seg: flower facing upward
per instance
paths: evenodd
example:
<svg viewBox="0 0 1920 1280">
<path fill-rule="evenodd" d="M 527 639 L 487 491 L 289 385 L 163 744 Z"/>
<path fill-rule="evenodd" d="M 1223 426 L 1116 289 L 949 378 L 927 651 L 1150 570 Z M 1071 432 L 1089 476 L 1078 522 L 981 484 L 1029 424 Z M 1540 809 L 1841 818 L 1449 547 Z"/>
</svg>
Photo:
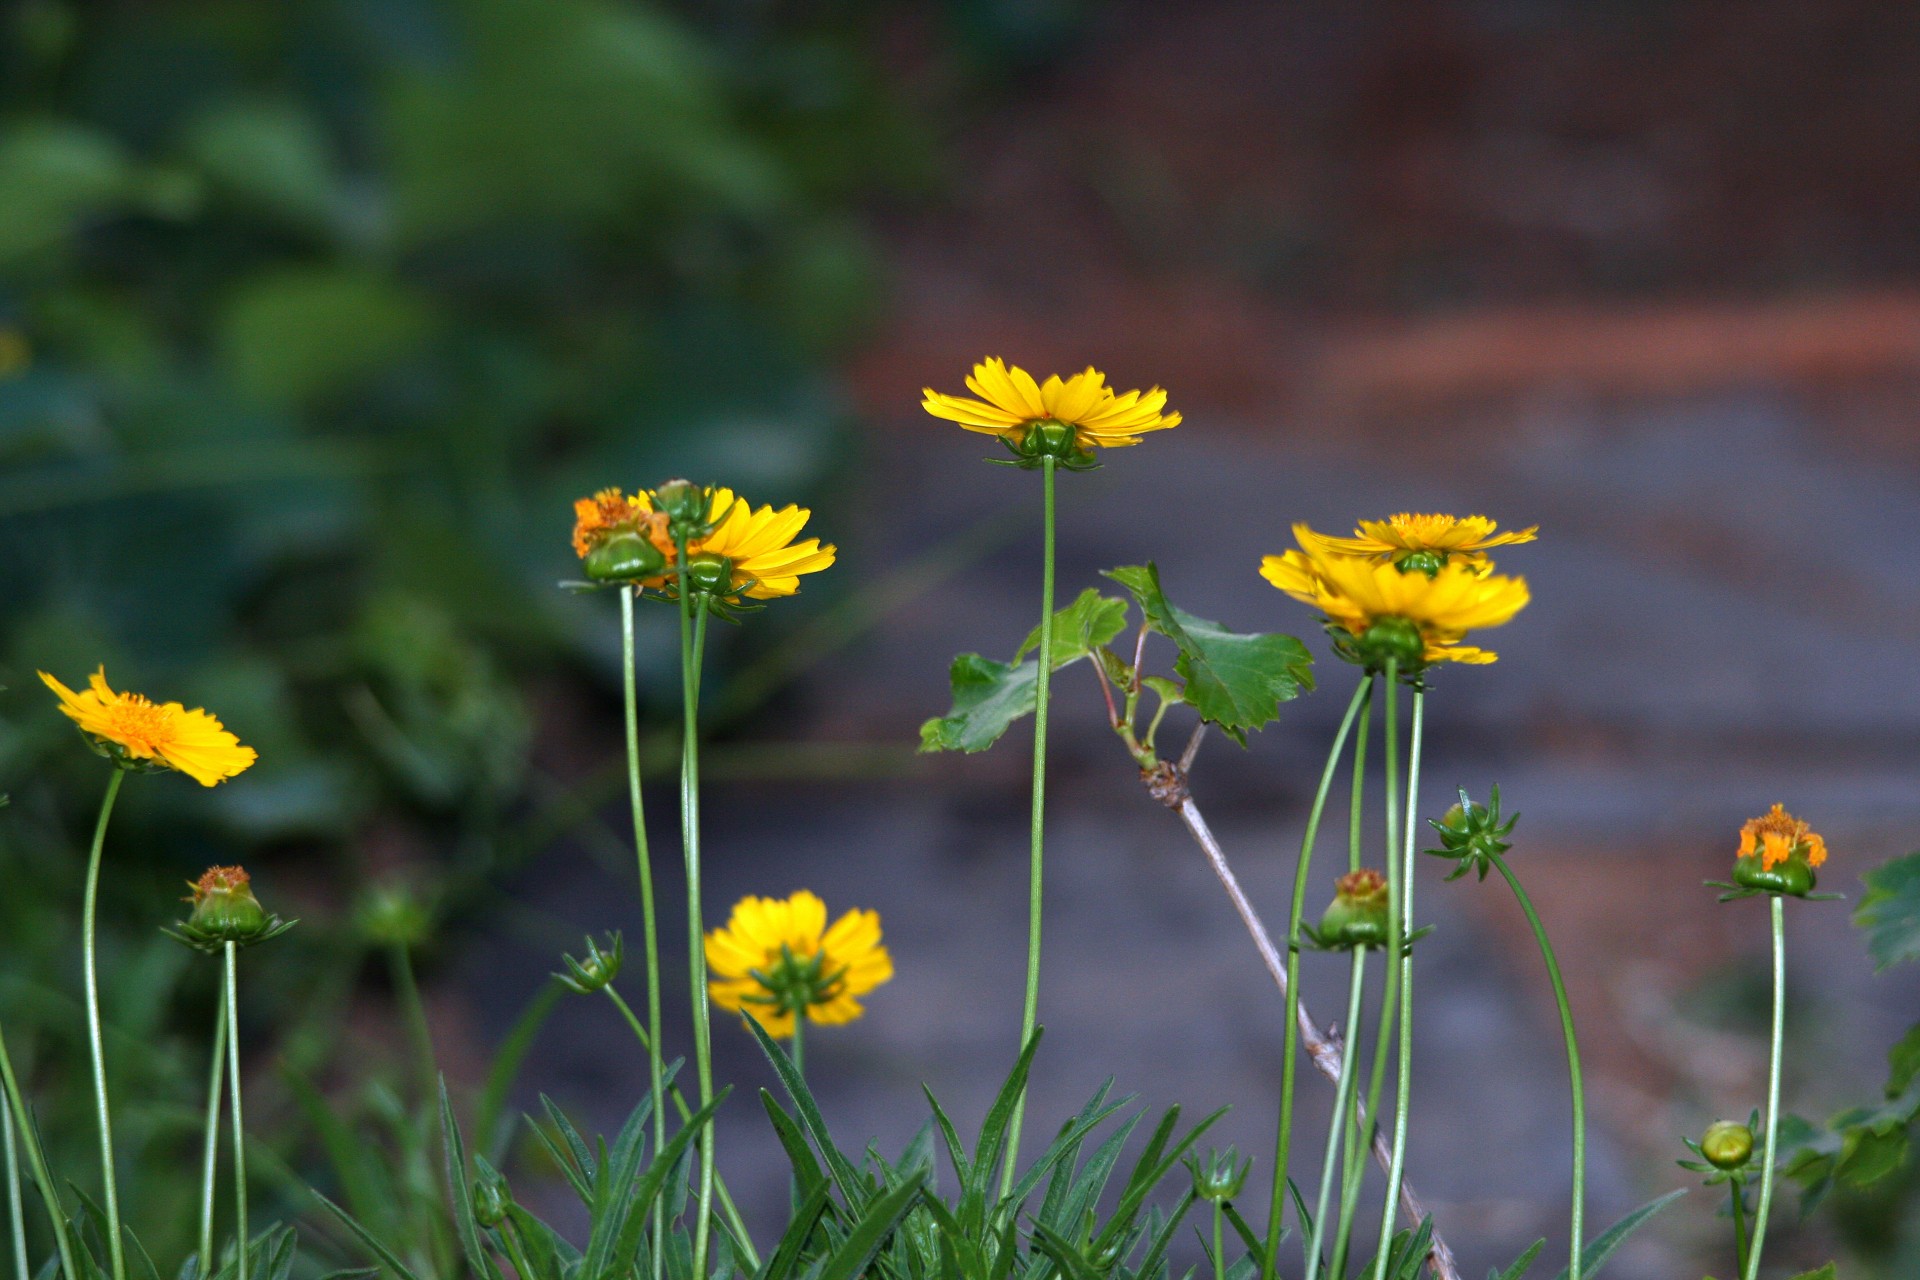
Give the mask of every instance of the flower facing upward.
<svg viewBox="0 0 1920 1280">
<path fill-rule="evenodd" d="M 1465 562 L 1452 562 L 1428 571 L 1364 557 L 1328 553 L 1317 549 L 1318 535 L 1302 523 L 1293 530 L 1303 549 L 1263 558 L 1260 575 L 1283 592 L 1320 610 L 1341 653 L 1376 667 L 1392 656 L 1404 672 L 1438 661 L 1480 664 L 1496 661 L 1496 653 L 1459 643 L 1468 632 L 1508 623 L 1531 599 L 1524 578 L 1493 575 Z"/>
<path fill-rule="evenodd" d="M 89 687 L 78 694 L 44 671 L 38 674 L 60 699 L 62 710 L 98 750 L 124 767 L 167 767 L 185 774 L 209 788 L 244 771 L 258 759 L 256 750 L 242 745 L 215 717 L 200 709 L 187 710 L 179 701 L 157 704 L 139 694 L 114 692 L 106 685 L 103 666 L 92 675 Z"/>
<path fill-rule="evenodd" d="M 1305 529 L 1302 544 L 1319 553 L 1361 556 L 1426 569 L 1457 561 L 1478 567 L 1491 565 L 1484 552 L 1490 548 L 1534 541 L 1538 526 L 1498 533 L 1496 522 L 1482 515 L 1459 517 L 1443 514 L 1396 513 L 1384 520 L 1360 521 L 1352 538 L 1324 535 Z"/>
<path fill-rule="evenodd" d="M 1776 802 L 1767 815 L 1748 820 L 1741 828 L 1737 856 L 1746 860 L 1759 855 L 1762 870 L 1770 870 L 1799 852 L 1803 854 L 1809 868 L 1818 868 L 1826 861 L 1827 851 L 1823 837 L 1812 831 L 1808 823 L 1795 818 Z"/>
<path fill-rule="evenodd" d="M 1175 427 L 1182 421 L 1180 413 L 1164 411 L 1168 393 L 1157 387 L 1118 394 L 1105 384 L 1105 375 L 1091 367 L 1064 380 L 1056 374 L 1039 383 L 1025 370 L 991 357 L 975 365 L 965 384 L 980 400 L 923 389 L 923 407 L 932 415 L 955 422 L 968 430 L 1000 437 L 1017 455 L 1030 460 L 1048 453 L 1074 466 L 1092 466 L 1090 447 L 1113 448 L 1138 444 L 1143 433 Z"/>
<path fill-rule="evenodd" d="M 245 947 L 279 936 L 295 924 L 266 911 L 252 892 L 249 874 L 240 866 L 217 866 L 209 868 L 196 882 L 189 882 L 191 911 L 189 918 L 164 932 L 190 947 L 211 953 L 229 944 Z"/>
<path fill-rule="evenodd" d="M 825 1025 L 848 1023 L 864 1014 L 858 999 L 893 977 L 893 965 L 882 940 L 879 914 L 868 910 L 850 910 L 828 926 L 824 902 L 804 889 L 785 899 L 745 897 L 734 906 L 728 924 L 705 935 L 705 952 L 710 974 L 710 993 L 716 1005 L 754 1019 L 771 1037 L 790 1037 L 794 1032 L 796 1014 L 803 1010 L 811 1021 Z"/>
</svg>

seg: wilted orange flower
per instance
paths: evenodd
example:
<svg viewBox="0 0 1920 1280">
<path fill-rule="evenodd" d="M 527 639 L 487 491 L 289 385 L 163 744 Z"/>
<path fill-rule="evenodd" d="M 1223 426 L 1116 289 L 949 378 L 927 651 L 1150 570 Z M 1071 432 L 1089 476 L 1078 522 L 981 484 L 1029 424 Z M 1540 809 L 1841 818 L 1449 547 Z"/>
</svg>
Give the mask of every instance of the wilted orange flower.
<svg viewBox="0 0 1920 1280">
<path fill-rule="evenodd" d="M 1742 826 L 1739 839 L 1738 857 L 1751 857 L 1759 853 L 1764 871 L 1787 861 L 1797 848 L 1803 848 L 1808 867 L 1817 868 L 1826 861 L 1827 851 L 1823 837 L 1812 831 L 1808 824 L 1785 811 L 1782 804 L 1775 803 L 1768 814 L 1748 820 Z"/>
</svg>

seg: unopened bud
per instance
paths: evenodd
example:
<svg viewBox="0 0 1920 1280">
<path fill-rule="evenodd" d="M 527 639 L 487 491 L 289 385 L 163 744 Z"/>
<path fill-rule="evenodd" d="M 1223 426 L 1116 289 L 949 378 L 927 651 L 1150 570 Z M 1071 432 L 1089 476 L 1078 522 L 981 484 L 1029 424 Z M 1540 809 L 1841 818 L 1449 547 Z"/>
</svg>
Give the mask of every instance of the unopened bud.
<svg viewBox="0 0 1920 1280">
<path fill-rule="evenodd" d="M 239 866 L 217 866 L 208 869 L 197 881 L 191 883 L 191 910 L 188 919 L 165 931 L 177 940 L 202 951 L 215 952 L 230 943 L 241 947 L 272 939 L 293 926 L 265 910 L 253 893 L 248 873 Z"/>
<path fill-rule="evenodd" d="M 709 552 L 702 552 L 689 556 L 686 570 L 689 590 L 708 595 L 724 596 L 731 591 L 733 584 L 733 563 L 728 557 Z"/>
<path fill-rule="evenodd" d="M 1710 1126 L 1705 1132 L 1700 1142 L 1700 1151 L 1715 1168 L 1730 1171 L 1743 1167 L 1751 1157 L 1754 1147 L 1754 1133 L 1748 1125 L 1732 1121 L 1719 1121 Z"/>
<path fill-rule="evenodd" d="M 583 562 L 583 569 L 589 579 L 596 582 L 630 582 L 658 576 L 666 565 L 666 557 L 653 542 L 637 533 L 618 533 L 608 538 L 588 552 Z"/>
<path fill-rule="evenodd" d="M 651 495 L 655 509 L 666 515 L 677 536 L 697 535 L 703 528 L 709 514 L 710 497 L 704 488 L 684 479 L 675 479 L 662 484 Z"/>
<path fill-rule="evenodd" d="M 1380 948 L 1387 944 L 1390 934 L 1390 891 L 1385 877 L 1378 870 L 1362 869 L 1342 876 L 1336 882 L 1336 896 L 1323 915 L 1316 940 L 1328 949 Z"/>
<path fill-rule="evenodd" d="M 1193 1180 L 1193 1190 L 1196 1197 L 1218 1204 L 1230 1201 L 1237 1197 L 1244 1186 L 1252 1161 L 1241 1162 L 1235 1147 L 1229 1146 L 1221 1151 L 1210 1151 L 1204 1160 L 1194 1157 L 1188 1159 L 1187 1164 Z"/>
</svg>

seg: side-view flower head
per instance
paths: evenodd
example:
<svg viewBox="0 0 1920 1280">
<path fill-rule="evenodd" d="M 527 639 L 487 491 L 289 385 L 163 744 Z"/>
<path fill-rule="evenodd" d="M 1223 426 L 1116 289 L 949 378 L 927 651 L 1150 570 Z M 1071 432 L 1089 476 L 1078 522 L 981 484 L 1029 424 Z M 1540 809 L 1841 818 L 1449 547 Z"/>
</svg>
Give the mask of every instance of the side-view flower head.
<svg viewBox="0 0 1920 1280">
<path fill-rule="evenodd" d="M 1813 831 L 1808 823 L 1785 811 L 1783 804 L 1775 803 L 1767 814 L 1746 821 L 1740 829 L 1737 856 L 1744 858 L 1759 856 L 1763 869 L 1770 869 L 1799 852 L 1811 867 L 1818 868 L 1827 860 L 1827 850 L 1823 837 Z"/>
<path fill-rule="evenodd" d="M 858 999 L 893 977 L 893 963 L 883 942 L 879 913 L 869 910 L 849 910 L 828 926 L 826 906 L 814 893 L 802 890 L 785 899 L 745 897 L 734 906 L 727 926 L 708 932 L 704 943 L 712 998 L 718 1006 L 753 1018 L 771 1037 L 792 1037 L 797 1013 L 804 1011 L 809 1021 L 825 1025 L 842 1024 L 859 1018 L 865 1011 Z"/>
<path fill-rule="evenodd" d="M 1525 578 L 1490 574 L 1466 562 L 1449 562 L 1430 571 L 1362 556 L 1332 554 L 1319 549 L 1319 536 L 1302 523 L 1293 528 L 1302 549 L 1262 558 L 1261 576 L 1281 591 L 1321 611 L 1340 654 L 1377 670 L 1391 656 L 1403 672 L 1441 661 L 1481 664 L 1497 661 L 1497 653 L 1460 643 L 1470 631 L 1506 624 L 1531 600 Z"/>
<path fill-rule="evenodd" d="M 169 768 L 181 772 L 209 788 L 248 769 L 257 759 L 257 751 L 244 745 L 213 716 L 202 709 L 187 710 L 180 702 L 155 703 L 141 694 L 114 691 L 106 684 L 103 666 L 91 676 L 88 688 L 77 693 L 43 670 L 39 677 L 59 698 L 62 710 L 96 749 L 125 769 Z"/>
<path fill-rule="evenodd" d="M 590 580 L 598 582 L 628 582 L 641 580 L 672 562 L 674 546 L 667 534 L 665 517 L 653 509 L 644 494 L 628 495 L 615 486 L 576 501 L 572 545 Z"/>
<path fill-rule="evenodd" d="M 991 356 L 974 367 L 965 384 L 979 399 L 946 394 L 925 387 L 923 406 L 931 415 L 955 422 L 967 430 L 999 437 L 1024 464 L 1038 465 L 1039 458 L 1050 455 L 1070 469 L 1086 469 L 1096 465 L 1090 449 L 1137 445 L 1145 433 L 1175 427 L 1183 420 L 1178 412 L 1165 411 L 1167 393 L 1159 387 L 1117 393 L 1106 385 L 1105 375 L 1092 367 L 1064 379 L 1055 374 L 1038 383 L 1028 371 Z"/>
<path fill-rule="evenodd" d="M 1431 572 L 1446 564 L 1458 562 L 1480 567 L 1491 567 L 1485 552 L 1491 548 L 1535 541 L 1538 525 L 1515 531 L 1497 532 L 1497 522 L 1483 515 L 1460 517 L 1444 514 L 1397 513 L 1382 520 L 1360 520 L 1352 538 L 1321 534 L 1301 526 L 1302 545 L 1320 554 L 1361 556 Z"/>
<path fill-rule="evenodd" d="M 297 921 L 289 921 L 267 911 L 253 894 L 250 875 L 240 866 L 217 866 L 207 869 L 197 881 L 189 882 L 191 911 L 189 918 L 165 932 L 183 944 L 212 953 L 230 943 L 243 947 L 270 940 L 292 928 Z"/>
</svg>

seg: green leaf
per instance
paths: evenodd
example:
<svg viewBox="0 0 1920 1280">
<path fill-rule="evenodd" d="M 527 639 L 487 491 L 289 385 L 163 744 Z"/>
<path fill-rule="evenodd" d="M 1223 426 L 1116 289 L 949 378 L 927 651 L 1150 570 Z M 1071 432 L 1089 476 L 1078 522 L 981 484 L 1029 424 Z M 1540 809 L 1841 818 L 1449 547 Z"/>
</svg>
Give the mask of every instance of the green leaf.
<svg viewBox="0 0 1920 1280">
<path fill-rule="evenodd" d="M 401 1280 L 421 1280 L 418 1276 L 402 1262 L 396 1254 L 364 1228 L 352 1215 L 319 1192 L 310 1189 L 310 1193 L 328 1210 L 386 1267 Z"/>
<path fill-rule="evenodd" d="M 1791 1280 L 1837 1280 L 1837 1271 L 1835 1263 L 1831 1262 L 1815 1270 L 1807 1271 L 1797 1275 Z"/>
<path fill-rule="evenodd" d="M 869 1198 L 858 1172 L 834 1144 L 814 1097 L 791 1059 L 781 1047 L 771 1039 L 756 1020 L 748 1018 L 743 1021 L 759 1044 L 799 1112 L 800 1121 L 816 1145 L 830 1175 L 850 1208 L 859 1212 Z"/>
<path fill-rule="evenodd" d="M 1867 946 L 1878 972 L 1900 962 L 1920 959 L 1920 852 L 1914 852 L 1886 863 L 1861 877 L 1869 888 L 1854 915 L 1854 924 L 1867 934 Z"/>
<path fill-rule="evenodd" d="M 1277 717 L 1279 704 L 1312 687 L 1310 651 L 1295 637 L 1279 634 L 1239 633 L 1179 609 L 1166 600 L 1155 564 L 1124 566 L 1105 573 L 1135 596 L 1151 628 L 1172 640 L 1180 651 L 1174 669 L 1185 682 L 1184 697 L 1207 722 L 1214 724 L 1244 745 L 1246 731 L 1263 726 Z"/>
<path fill-rule="evenodd" d="M 463 1251 L 474 1273 L 489 1280 L 501 1280 L 501 1273 L 483 1244 L 473 1206 L 473 1195 L 465 1145 L 452 1109 L 444 1077 L 439 1078 L 439 1098 L 443 1145 L 444 1166 L 450 1200 Z"/>
<path fill-rule="evenodd" d="M 1680 1188 L 1655 1199 L 1635 1209 L 1585 1245 L 1581 1254 L 1583 1276 L 1594 1276 L 1606 1260 L 1634 1231 L 1686 1193 L 1687 1188 Z M 1570 1269 L 1563 1267 L 1554 1280 L 1566 1280 Z"/>
<path fill-rule="evenodd" d="M 1038 662 L 1020 660 L 1039 646 L 1038 627 L 1024 641 L 1011 663 L 1000 663 L 972 653 L 957 655 L 949 671 L 953 705 L 947 716 L 930 719 L 921 726 L 921 753 L 958 750 L 971 753 L 988 749 L 1018 719 L 1033 713 L 1037 704 Z M 1071 604 L 1055 614 L 1051 669 L 1058 670 L 1095 653 L 1124 629 L 1127 607 L 1123 600 L 1103 597 L 1090 587 Z"/>
<path fill-rule="evenodd" d="M 1885 1090 L 1888 1097 L 1892 1098 L 1904 1093 L 1920 1075 L 1920 1024 L 1916 1024 L 1889 1051 L 1889 1075 Z"/>
<path fill-rule="evenodd" d="M 1051 650 L 1053 670 L 1057 670 L 1075 660 L 1086 657 L 1115 638 L 1125 628 L 1128 607 L 1125 600 L 1102 596 L 1095 588 L 1086 588 L 1073 603 L 1055 613 Z M 1016 663 L 1039 647 L 1041 629 L 1036 626 L 1013 656 Z"/>
<path fill-rule="evenodd" d="M 1507 1269 L 1499 1271 L 1490 1271 L 1488 1280 L 1522 1280 L 1546 1245 L 1544 1238 L 1536 1241 L 1517 1258 Z"/>
<path fill-rule="evenodd" d="M 874 1199 L 860 1219 L 826 1261 L 816 1280 L 853 1280 L 863 1272 L 923 1194 L 926 1169 L 924 1164 L 899 1185 Z"/>
</svg>

